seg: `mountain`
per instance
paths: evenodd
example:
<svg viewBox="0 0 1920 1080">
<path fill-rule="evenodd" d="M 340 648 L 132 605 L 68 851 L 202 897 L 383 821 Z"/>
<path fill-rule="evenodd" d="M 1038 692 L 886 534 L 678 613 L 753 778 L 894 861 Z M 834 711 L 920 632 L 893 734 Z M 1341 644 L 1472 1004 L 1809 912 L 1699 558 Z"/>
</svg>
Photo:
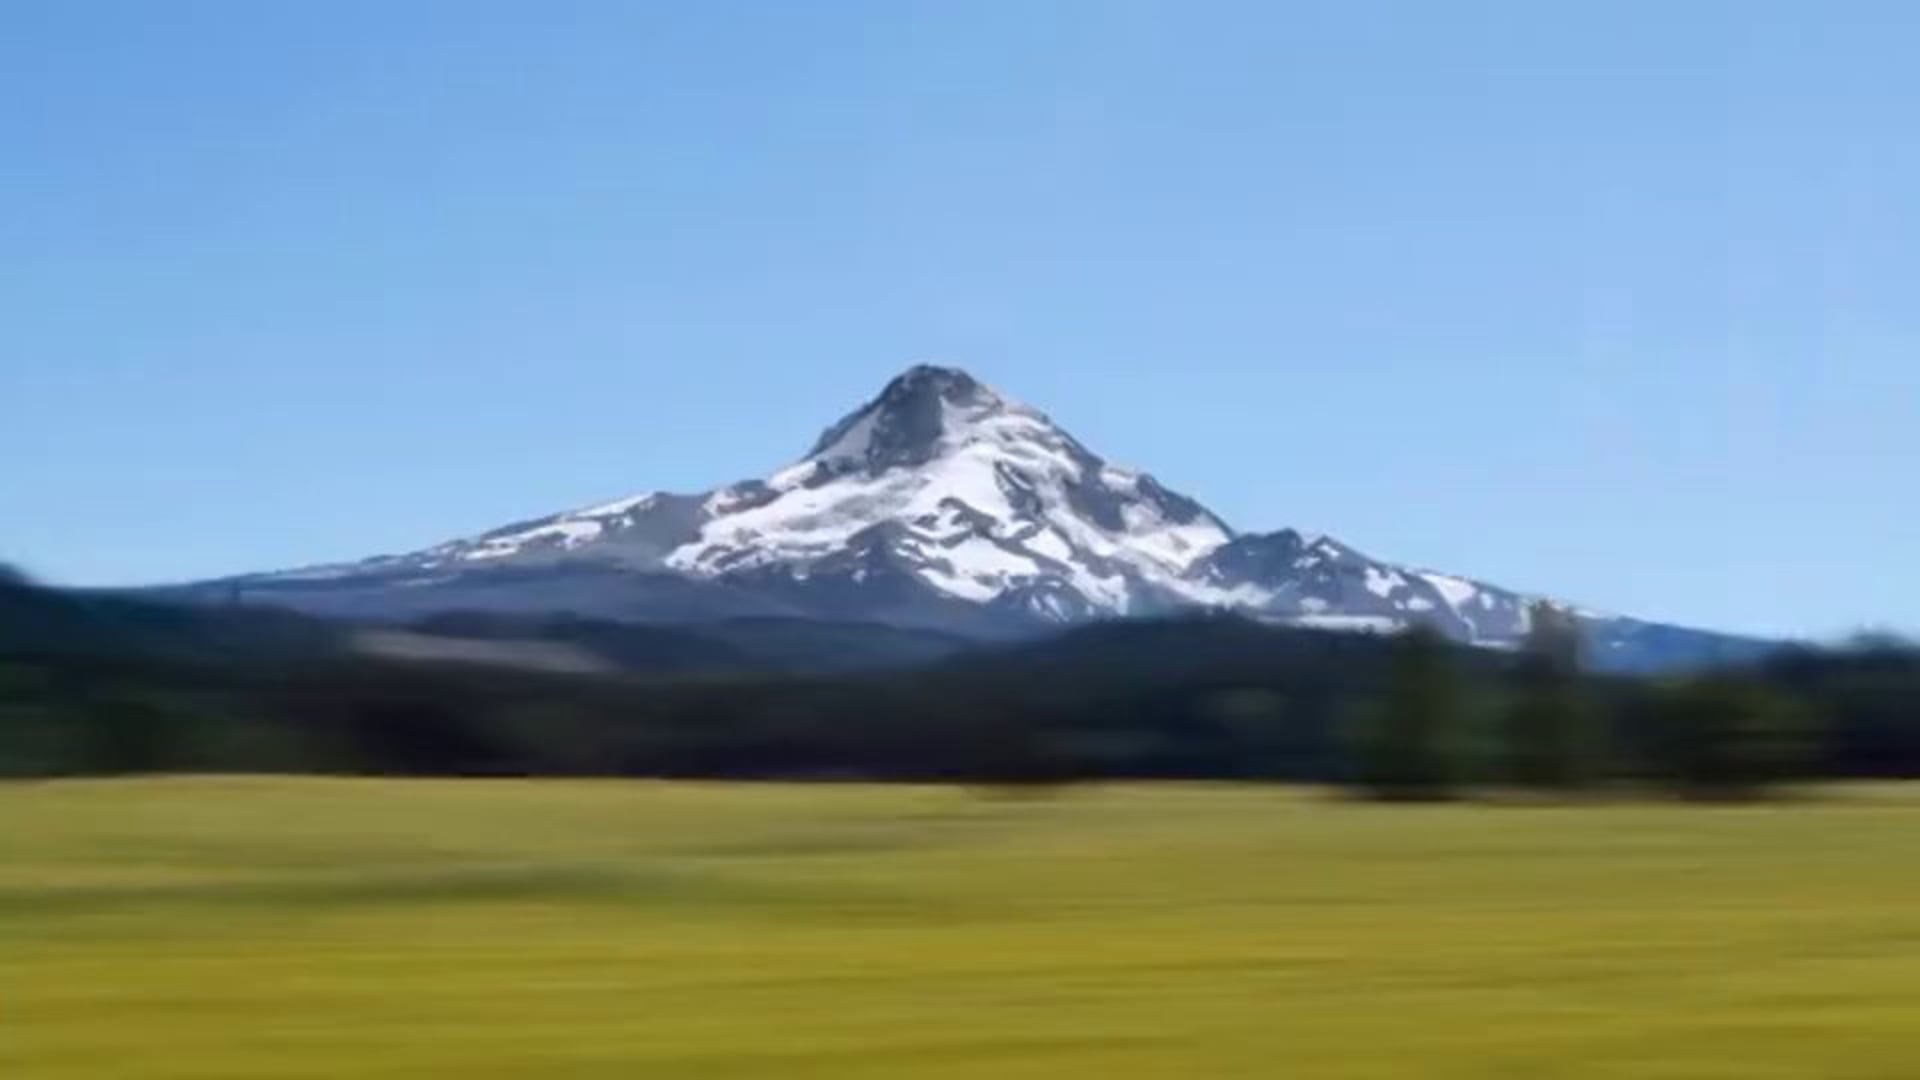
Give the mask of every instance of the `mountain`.
<svg viewBox="0 0 1920 1080">
<path fill-rule="evenodd" d="M 922 365 L 894 377 L 877 396 L 828 428 L 803 458 L 771 475 L 696 494 L 653 492 L 514 524 L 404 555 L 237 578 L 187 588 L 188 595 L 242 599 L 334 615 L 408 619 L 453 610 L 505 613 L 563 612 L 597 618 L 666 623 L 765 616 L 874 622 L 986 637 L 1011 637 L 1095 619 L 1222 609 L 1269 621 L 1335 629 L 1385 631 L 1422 620 L 1463 642 L 1510 647 L 1526 633 L 1533 597 L 1465 578 L 1386 563 L 1327 537 L 1287 530 L 1239 533 L 1195 500 L 1098 456 L 1036 409 L 1004 396 L 958 369 Z M 1760 643 L 1581 611 L 1595 654 L 1607 667 L 1642 669 L 1744 658 Z"/>
<path fill-rule="evenodd" d="M 238 659 L 259 661 L 319 655 L 342 647 L 348 634 L 339 625 L 272 608 L 225 609 L 157 602 L 152 597 L 126 596 L 103 590 L 64 590 L 37 586 L 0 568 L 0 658 L 47 657 L 74 659 L 120 658 L 206 665 L 226 664 Z"/>
</svg>

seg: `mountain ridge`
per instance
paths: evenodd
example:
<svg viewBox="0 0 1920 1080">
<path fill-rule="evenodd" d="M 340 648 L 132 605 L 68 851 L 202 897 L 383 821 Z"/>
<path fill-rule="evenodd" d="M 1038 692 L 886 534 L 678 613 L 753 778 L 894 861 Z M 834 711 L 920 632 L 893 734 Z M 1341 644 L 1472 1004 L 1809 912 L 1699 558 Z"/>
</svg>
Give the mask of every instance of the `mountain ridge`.
<svg viewBox="0 0 1920 1080">
<path fill-rule="evenodd" d="M 419 615 L 448 610 L 565 611 L 597 617 L 663 621 L 756 615 L 862 619 L 996 638 L 1097 619 L 1215 610 L 1301 626 L 1387 632 L 1421 621 L 1469 644 L 1509 648 L 1524 637 L 1537 597 L 1477 580 L 1385 562 L 1327 536 L 1291 529 L 1239 532 L 1197 500 L 1093 452 L 1049 417 L 957 368 L 920 364 L 893 378 L 872 398 L 824 429 L 804 456 L 771 474 L 692 494 L 652 491 L 504 526 L 402 555 L 235 578 L 207 585 L 290 606 L 354 616 Z M 1634 668 L 1720 659 L 1747 640 L 1576 610 L 1599 662 L 1630 660 Z M 1638 656 L 1633 645 L 1650 627 L 1663 631 L 1667 656 Z"/>
</svg>

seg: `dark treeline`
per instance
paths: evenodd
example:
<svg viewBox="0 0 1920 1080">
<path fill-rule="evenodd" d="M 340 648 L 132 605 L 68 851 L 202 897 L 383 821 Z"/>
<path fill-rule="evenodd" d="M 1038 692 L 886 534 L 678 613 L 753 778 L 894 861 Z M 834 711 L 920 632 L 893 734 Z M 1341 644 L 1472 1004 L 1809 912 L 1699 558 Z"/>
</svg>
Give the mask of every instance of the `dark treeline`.
<svg viewBox="0 0 1920 1080">
<path fill-rule="evenodd" d="M 1519 654 L 1462 649 L 1418 631 L 1396 638 L 1282 629 L 1226 618 L 1096 624 L 1047 641 L 962 654 L 902 671 L 763 674 L 737 670 L 682 676 L 614 670 L 560 673 L 467 663 L 401 661 L 353 651 L 342 628 L 269 613 L 178 609 L 0 583 L 0 774 L 21 777 L 163 771 L 258 771 L 374 774 L 936 779 L 1025 785 L 1093 778 L 1225 778 L 1343 783 L 1380 798 L 1435 799 L 1486 789 L 1574 792 L 1648 781 L 1694 797 L 1742 797 L 1797 777 L 1920 776 L 1920 655 L 1888 641 L 1832 651 L 1789 650 L 1756 667 L 1660 681 L 1584 675 L 1578 633 L 1547 607 L 1537 612 L 1534 640 Z"/>
</svg>

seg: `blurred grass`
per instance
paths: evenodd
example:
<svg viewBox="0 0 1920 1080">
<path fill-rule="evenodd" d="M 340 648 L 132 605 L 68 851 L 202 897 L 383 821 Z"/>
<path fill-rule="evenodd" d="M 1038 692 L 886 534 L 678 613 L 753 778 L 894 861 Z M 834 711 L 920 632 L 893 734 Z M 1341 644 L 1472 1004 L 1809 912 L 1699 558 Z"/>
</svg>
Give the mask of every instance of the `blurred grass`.
<svg viewBox="0 0 1920 1080">
<path fill-rule="evenodd" d="M 1112 787 L 1027 802 L 933 788 L 536 782 L 174 779 L 0 785 L 0 1076 L 13 1077 L 1466 1077 L 1907 1078 L 1920 1010 L 1920 789 L 1874 787 L 1779 807 L 1372 807 L 1262 787 Z"/>
</svg>

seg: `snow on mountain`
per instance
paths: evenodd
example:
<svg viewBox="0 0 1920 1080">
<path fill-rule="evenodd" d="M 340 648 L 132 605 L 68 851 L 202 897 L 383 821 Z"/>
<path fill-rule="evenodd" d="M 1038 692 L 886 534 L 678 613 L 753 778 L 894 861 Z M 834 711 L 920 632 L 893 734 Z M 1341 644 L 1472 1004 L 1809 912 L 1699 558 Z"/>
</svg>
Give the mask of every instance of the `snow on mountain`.
<svg viewBox="0 0 1920 1080">
<path fill-rule="evenodd" d="M 1486 643 L 1508 643 L 1526 634 L 1530 608 L 1537 598 L 1454 577 L 1395 566 L 1371 558 L 1331 538 L 1284 529 L 1274 533 L 1242 535 L 1213 552 L 1192 569 L 1191 576 L 1229 593 L 1225 607 L 1259 616 L 1323 626 L 1400 627 L 1417 621 L 1430 624 L 1461 640 Z"/>
<path fill-rule="evenodd" d="M 1233 536 L 1227 527 L 1192 500 L 1165 490 L 1149 476 L 1106 463 L 1036 410 L 1009 399 L 957 370 L 921 365 L 892 380 L 880 395 L 827 430 L 807 456 L 770 476 L 691 496 L 649 493 L 510 526 L 399 558 L 390 568 L 445 573 L 462 567 L 590 562 L 712 580 L 775 572 L 806 581 L 866 539 L 884 536 L 888 562 L 944 597 L 978 604 L 1036 591 L 1035 612 L 1058 619 L 1091 614 L 1132 614 L 1218 598 L 1215 590 L 1185 576 L 1194 563 Z"/>
<path fill-rule="evenodd" d="M 1534 598 L 1463 578 L 1384 563 L 1328 537 L 1297 532 L 1237 533 L 1197 502 L 1093 453 L 1046 416 L 955 369 L 922 365 L 893 378 L 880 394 L 827 429 L 804 457 L 769 476 L 697 494 L 651 492 L 504 527 L 407 555 L 239 579 L 248 588 L 300 595 L 315 606 L 327 592 L 351 611 L 463 606 L 577 610 L 635 619 L 760 611 L 934 625 L 1029 626 L 1105 617 L 1217 608 L 1301 625 L 1379 631 L 1424 621 L 1463 641 L 1505 646 L 1525 635 Z M 1589 623 L 1650 640 L 1648 625 L 1582 613 Z"/>
<path fill-rule="evenodd" d="M 893 549 L 933 589 L 960 599 L 982 603 L 1042 581 L 1063 580 L 1097 611 L 1122 615 L 1144 609 L 1155 587 L 1172 587 L 1192 562 L 1230 538 L 1229 530 L 1196 504 L 1162 490 L 1151 478 L 1107 465 L 1039 412 L 1001 396 L 959 371 L 920 366 L 895 379 L 878 398 L 828 430 L 809 456 L 760 483 L 736 486 L 709 497 L 709 517 L 695 538 L 666 557 L 667 567 L 707 576 L 779 564 L 803 572 L 809 562 L 839 550 L 860 533 L 886 523 L 896 527 Z"/>
</svg>

